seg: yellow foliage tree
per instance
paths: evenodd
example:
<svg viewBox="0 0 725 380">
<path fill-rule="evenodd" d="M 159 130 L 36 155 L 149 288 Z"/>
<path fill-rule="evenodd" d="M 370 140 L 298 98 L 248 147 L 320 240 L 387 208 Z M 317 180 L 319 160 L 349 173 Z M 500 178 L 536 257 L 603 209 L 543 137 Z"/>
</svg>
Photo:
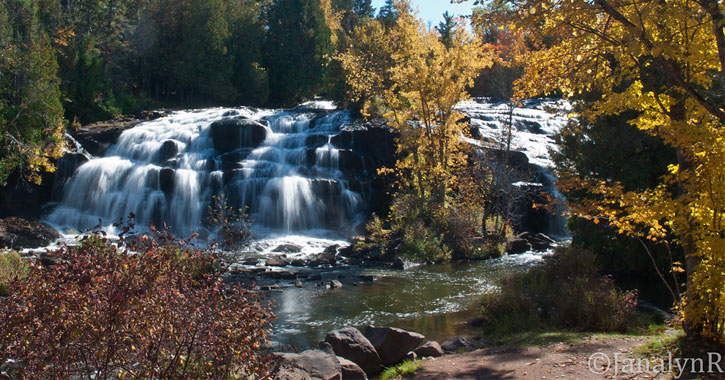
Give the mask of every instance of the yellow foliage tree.
<svg viewBox="0 0 725 380">
<path fill-rule="evenodd" d="M 518 97 L 560 92 L 569 97 L 582 94 L 595 98 L 578 117 L 592 120 L 604 115 L 614 115 L 634 110 L 639 115 L 630 122 L 633 126 L 661 139 L 676 150 L 678 161 L 669 166 L 669 173 L 656 188 L 641 192 L 625 192 L 619 184 L 602 181 L 596 182 L 570 178 L 565 185 L 586 189 L 596 197 L 571 207 L 578 215 L 613 224 L 622 232 L 658 241 L 665 239 L 682 247 L 686 257 L 687 290 L 682 309 L 686 330 L 691 334 L 725 341 L 725 141 L 725 19 L 722 12 L 723 2 L 715 0 L 624 1 L 620 0 L 506 0 L 511 8 L 500 15 L 510 21 L 511 29 L 527 36 L 536 49 L 525 56 L 526 73 L 518 83 Z"/>
<path fill-rule="evenodd" d="M 399 133 L 397 149 L 399 156 L 395 169 L 403 187 L 414 190 L 421 201 L 429 200 L 438 205 L 445 205 L 447 192 L 456 184 L 455 169 L 465 164 L 466 158 L 461 137 L 467 129 L 462 115 L 454 108 L 459 102 L 468 98 L 466 89 L 472 85 L 474 78 L 482 68 L 491 65 L 491 58 L 477 39 L 472 38 L 462 27 L 454 37 L 451 46 L 446 47 L 435 30 L 427 28 L 411 11 L 408 1 L 394 1 L 398 17 L 395 23 L 388 27 L 379 21 L 370 20 L 354 31 L 351 47 L 338 57 L 344 68 L 353 100 L 361 100 L 363 113 L 369 116 L 376 108 Z"/>
</svg>

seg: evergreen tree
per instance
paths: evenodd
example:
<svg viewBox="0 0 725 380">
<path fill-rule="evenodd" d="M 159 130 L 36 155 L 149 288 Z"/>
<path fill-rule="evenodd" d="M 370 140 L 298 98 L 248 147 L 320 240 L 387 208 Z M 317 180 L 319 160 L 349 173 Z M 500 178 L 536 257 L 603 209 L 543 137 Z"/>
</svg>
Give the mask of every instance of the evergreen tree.
<svg viewBox="0 0 725 380">
<path fill-rule="evenodd" d="M 289 105 L 312 97 L 323 87 L 325 76 L 326 66 L 332 54 L 331 33 L 325 22 L 325 16 L 318 0 L 276 0 L 272 6 L 269 21 L 269 27 L 266 44 L 267 59 L 270 81 L 270 98 L 273 103 L 281 105 Z"/>
<path fill-rule="evenodd" d="M 448 48 L 452 46 L 456 31 L 457 24 L 453 17 L 447 10 L 443 15 L 443 19 L 436 28 L 440 35 L 440 39 L 443 44 Z"/>
<path fill-rule="evenodd" d="M 375 18 L 375 10 L 371 4 L 371 0 L 353 0 L 353 10 L 359 19 L 371 18 Z"/>
<path fill-rule="evenodd" d="M 42 171 L 52 171 L 54 167 L 52 161 L 62 154 L 63 114 L 57 77 L 57 64 L 49 39 L 40 26 L 37 14 L 37 3 L 15 0 L 0 1 L 0 141 L 0 184 L 4 185 L 10 173 L 17 170 L 28 180 L 39 184 Z"/>
<path fill-rule="evenodd" d="M 385 26 L 389 27 L 393 25 L 399 16 L 398 12 L 396 11 L 395 4 L 394 0 L 386 0 L 385 4 L 380 8 L 377 18 L 382 21 Z"/>
</svg>

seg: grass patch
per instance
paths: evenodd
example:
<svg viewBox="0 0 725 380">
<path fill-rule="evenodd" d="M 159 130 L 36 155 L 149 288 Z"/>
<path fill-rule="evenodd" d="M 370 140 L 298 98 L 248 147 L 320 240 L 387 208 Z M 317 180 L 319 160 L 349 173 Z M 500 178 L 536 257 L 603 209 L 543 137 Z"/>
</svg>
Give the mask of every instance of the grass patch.
<svg viewBox="0 0 725 380">
<path fill-rule="evenodd" d="M 388 368 L 380 375 L 380 380 L 393 380 L 400 379 L 404 377 L 409 377 L 414 375 L 417 370 L 422 369 L 423 365 L 422 361 L 418 360 L 413 361 L 407 360 L 395 366 Z"/>
</svg>

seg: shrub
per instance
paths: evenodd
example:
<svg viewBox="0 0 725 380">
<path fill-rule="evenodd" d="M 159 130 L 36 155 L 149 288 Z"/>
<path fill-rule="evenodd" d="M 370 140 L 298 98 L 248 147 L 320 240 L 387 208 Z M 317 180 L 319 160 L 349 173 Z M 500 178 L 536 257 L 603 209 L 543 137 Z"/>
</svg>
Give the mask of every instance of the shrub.
<svg viewBox="0 0 725 380">
<path fill-rule="evenodd" d="M 612 280 L 599 274 L 593 253 L 576 247 L 559 248 L 553 255 L 545 257 L 545 262 L 525 273 L 512 275 L 504 278 L 500 284 L 501 292 L 489 295 L 484 303 L 484 317 L 488 331 L 502 334 L 548 327 L 562 328 L 583 331 L 626 331 L 630 327 L 634 311 L 636 293 L 623 293 L 615 287 Z"/>
<path fill-rule="evenodd" d="M 8 294 L 9 289 L 9 285 L 12 281 L 26 277 L 28 270 L 28 265 L 20 256 L 18 252 L 14 251 L 10 251 L 6 252 L 0 252 L 0 296 L 4 296 Z"/>
<path fill-rule="evenodd" d="M 229 205 L 225 195 L 215 196 L 212 197 L 212 205 L 209 206 L 206 219 L 207 225 L 212 228 L 218 239 L 217 243 L 226 249 L 240 249 L 245 247 L 253 237 L 249 215 L 241 209 L 235 209 Z"/>
<path fill-rule="evenodd" d="M 219 271 L 209 270 L 209 255 L 174 245 L 141 244 L 142 250 L 131 254 L 121 242 L 118 249 L 101 235 L 93 234 L 76 247 L 65 247 L 54 253 L 59 259 L 56 265 L 49 267 L 32 266 L 26 278 L 13 280 L 8 297 L 0 299 L 0 363 L 16 363 L 8 375 L 16 379 L 127 378 L 154 379 L 186 379 L 269 378 L 275 364 L 267 350 L 269 321 L 274 317 L 268 306 L 239 287 L 222 283 Z"/>
</svg>

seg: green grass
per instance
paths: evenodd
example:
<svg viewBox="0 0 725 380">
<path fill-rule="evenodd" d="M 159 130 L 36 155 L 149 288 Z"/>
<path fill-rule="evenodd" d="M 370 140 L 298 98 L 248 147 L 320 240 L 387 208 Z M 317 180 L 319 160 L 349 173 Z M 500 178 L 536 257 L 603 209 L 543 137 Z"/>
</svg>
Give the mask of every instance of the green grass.
<svg viewBox="0 0 725 380">
<path fill-rule="evenodd" d="M 601 332 L 566 330 L 550 325 L 532 324 L 530 329 L 524 330 L 520 329 L 514 330 L 509 327 L 509 323 L 513 325 L 525 325 L 524 321 L 514 322 L 509 321 L 499 329 L 489 329 L 484 332 L 490 346 L 510 345 L 522 347 L 542 347 L 557 343 L 574 343 L 590 337 L 615 338 L 637 336 L 656 336 L 664 333 L 668 328 L 668 325 L 655 323 L 652 314 L 637 312 L 631 322 L 632 327 L 624 332 Z M 510 319 L 516 319 L 517 315 L 511 315 Z"/>
<path fill-rule="evenodd" d="M 422 368 L 422 361 L 418 360 L 414 361 L 407 360 L 395 366 L 388 368 L 380 375 L 380 380 L 392 380 L 399 379 L 403 377 L 408 377 L 414 375 L 416 371 Z"/>
</svg>

